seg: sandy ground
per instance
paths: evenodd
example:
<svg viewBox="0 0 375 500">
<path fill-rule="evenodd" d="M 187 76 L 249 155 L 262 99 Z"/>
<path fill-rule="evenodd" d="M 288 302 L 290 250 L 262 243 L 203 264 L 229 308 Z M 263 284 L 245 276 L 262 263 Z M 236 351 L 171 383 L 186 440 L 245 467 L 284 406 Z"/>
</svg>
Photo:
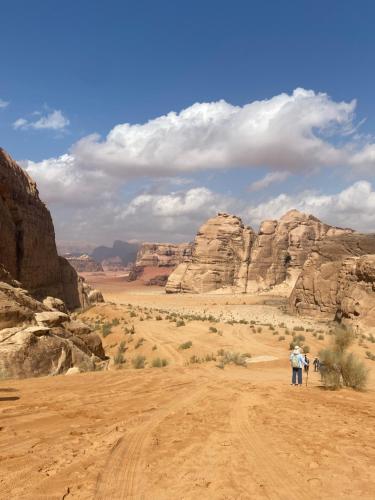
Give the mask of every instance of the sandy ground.
<svg viewBox="0 0 375 500">
<path fill-rule="evenodd" d="M 205 499 L 337 499 L 373 499 L 375 488 L 375 362 L 366 359 L 371 375 L 368 391 L 362 393 L 346 390 L 332 392 L 321 389 L 318 373 L 310 372 L 308 384 L 300 388 L 290 387 L 290 369 L 287 361 L 291 336 L 287 330 L 304 323 L 314 331 L 304 333 L 312 356 L 329 341 L 328 325 L 297 321 L 282 311 L 282 300 L 276 297 L 224 296 L 167 296 L 156 288 L 131 286 L 126 288 L 115 283 L 106 284 L 105 295 L 112 303 L 97 306 L 79 315 L 91 324 L 115 321 L 110 332 L 103 340 L 109 353 L 115 355 L 121 342 L 125 342 L 125 362 L 120 370 L 111 364 L 110 371 L 15 381 L 0 381 L 0 499 L 7 499 Z M 218 361 L 210 360 L 221 349 L 252 355 L 246 367 L 229 365 L 222 369 L 217 367 Z M 211 321 L 184 318 L 184 325 L 178 327 L 169 312 L 176 312 L 180 321 L 184 312 L 212 316 Z M 367 349 L 375 352 L 374 344 L 361 346 L 357 344 L 353 348 L 363 360 Z M 133 369 L 132 360 L 139 355 L 146 357 L 145 369 Z M 157 357 L 168 360 L 168 367 L 152 369 L 152 361 Z M 256 324 L 232 323 L 233 319 L 251 321 Z M 189 340 L 193 345 L 188 349 L 178 348 Z M 313 334 L 322 330 L 323 340 Z M 202 362 L 191 362 L 192 356 Z"/>
</svg>

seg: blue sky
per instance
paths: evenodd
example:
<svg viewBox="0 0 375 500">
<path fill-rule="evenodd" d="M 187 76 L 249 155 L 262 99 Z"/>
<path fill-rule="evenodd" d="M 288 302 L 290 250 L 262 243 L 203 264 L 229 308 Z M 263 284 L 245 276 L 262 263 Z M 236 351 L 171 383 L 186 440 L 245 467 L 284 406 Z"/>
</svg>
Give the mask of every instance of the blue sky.
<svg viewBox="0 0 375 500">
<path fill-rule="evenodd" d="M 293 206 L 315 213 L 333 224 L 349 223 L 362 230 L 375 231 L 375 196 L 372 185 L 375 162 L 375 98 L 375 31 L 373 27 L 375 4 L 370 1 L 194 1 L 94 1 L 1 1 L 2 27 L 0 90 L 0 123 L 1 145 L 37 179 L 41 194 L 53 213 L 58 238 L 102 243 L 114 239 L 182 240 L 191 238 L 200 222 L 222 209 L 241 214 L 246 222 L 256 226 L 262 218 L 273 218 Z M 108 133 L 120 124 L 142 124 L 157 119 L 149 129 L 117 128 L 115 140 L 105 140 Z M 190 108 L 196 103 L 216 103 L 222 99 L 232 107 L 211 106 L 209 125 L 205 120 L 207 108 Z M 159 117 L 186 109 L 191 110 L 182 122 L 173 118 L 160 122 Z M 258 100 L 261 110 L 237 111 Z M 270 111 L 272 123 L 255 122 Z M 314 94 L 300 94 L 292 94 L 299 87 Z M 301 118 L 305 112 L 310 116 L 307 126 Z M 276 99 L 271 113 L 267 102 Z M 158 142 L 156 154 L 150 135 Z M 86 139 L 95 132 L 101 138 Z M 159 133 L 167 127 L 170 133 Z"/>
</svg>

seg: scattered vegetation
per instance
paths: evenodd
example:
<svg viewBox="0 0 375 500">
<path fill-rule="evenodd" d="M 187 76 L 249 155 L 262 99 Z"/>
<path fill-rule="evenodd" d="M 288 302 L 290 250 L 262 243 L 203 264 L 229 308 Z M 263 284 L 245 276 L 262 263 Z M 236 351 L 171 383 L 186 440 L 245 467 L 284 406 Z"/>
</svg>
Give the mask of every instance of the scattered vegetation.
<svg viewBox="0 0 375 500">
<path fill-rule="evenodd" d="M 143 369 L 145 366 L 146 359 L 145 356 L 139 355 L 132 359 L 132 364 L 135 369 Z"/>
<path fill-rule="evenodd" d="M 332 344 L 330 348 L 325 349 L 320 352 L 322 381 L 326 387 L 336 390 L 343 385 L 358 390 L 362 390 L 366 387 L 368 379 L 368 371 L 363 362 L 358 359 L 353 353 L 348 353 L 347 351 L 354 339 L 353 331 L 338 326 L 333 332 Z"/>
<path fill-rule="evenodd" d="M 285 340 L 285 336 L 282 335 L 278 337 L 278 341 L 282 341 Z"/>
<path fill-rule="evenodd" d="M 212 333 L 217 333 L 218 331 L 216 327 L 210 326 L 209 328 L 209 332 Z"/>
<path fill-rule="evenodd" d="M 101 328 L 102 330 L 102 335 L 103 337 L 107 337 L 112 331 L 112 325 L 110 323 L 106 322 L 104 323 L 103 323 Z"/>
<path fill-rule="evenodd" d="M 246 359 L 244 355 L 236 352 L 224 351 L 222 355 L 218 365 L 217 366 L 222 369 L 228 364 L 233 364 L 246 367 L 247 366 L 246 361 Z"/>
<path fill-rule="evenodd" d="M 184 320 L 178 320 L 176 323 L 176 327 L 180 327 L 185 326 L 185 324 Z"/>
<path fill-rule="evenodd" d="M 370 352 L 371 351 L 366 351 L 366 357 L 371 360 L 374 361 L 375 361 L 375 355 Z"/>
<path fill-rule="evenodd" d="M 179 347 L 180 350 L 184 350 L 188 349 L 192 347 L 192 343 L 191 341 L 187 341 L 187 342 L 181 344 Z"/>
<path fill-rule="evenodd" d="M 142 337 L 139 339 L 138 340 L 135 346 L 135 349 L 137 349 L 143 345 L 143 342 L 146 340 Z"/>
<path fill-rule="evenodd" d="M 304 354 L 308 354 L 310 351 L 310 347 L 308 345 L 304 345 L 303 348 L 303 352 Z"/>
<path fill-rule="evenodd" d="M 118 366 L 124 364 L 126 361 L 124 357 L 124 353 L 126 352 L 126 345 L 124 341 L 122 341 L 119 345 L 116 353 L 114 357 L 114 364 Z"/>
<path fill-rule="evenodd" d="M 153 359 L 152 363 L 152 367 L 157 368 L 159 368 L 164 367 L 168 365 L 168 363 L 167 359 L 164 358 L 162 359 L 158 357 L 158 358 Z"/>
</svg>

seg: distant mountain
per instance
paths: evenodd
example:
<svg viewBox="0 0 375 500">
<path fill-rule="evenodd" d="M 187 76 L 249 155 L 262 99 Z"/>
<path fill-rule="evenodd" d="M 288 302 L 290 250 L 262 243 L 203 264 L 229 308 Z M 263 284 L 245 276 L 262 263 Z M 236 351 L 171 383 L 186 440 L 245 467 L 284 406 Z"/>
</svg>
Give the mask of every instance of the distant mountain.
<svg viewBox="0 0 375 500">
<path fill-rule="evenodd" d="M 120 257 L 121 260 L 124 265 L 127 265 L 136 261 L 137 254 L 140 244 L 136 243 L 131 243 L 118 240 L 114 242 L 113 247 L 100 246 L 94 249 L 91 253 L 91 255 L 95 261 L 99 262 L 116 257 Z"/>
</svg>

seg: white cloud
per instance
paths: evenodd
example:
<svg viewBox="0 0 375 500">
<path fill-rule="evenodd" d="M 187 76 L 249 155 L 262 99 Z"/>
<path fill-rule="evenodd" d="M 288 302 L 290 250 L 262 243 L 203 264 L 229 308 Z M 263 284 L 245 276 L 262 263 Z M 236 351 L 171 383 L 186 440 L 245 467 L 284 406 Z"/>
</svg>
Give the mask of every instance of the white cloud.
<svg viewBox="0 0 375 500">
<path fill-rule="evenodd" d="M 35 121 L 30 121 L 24 118 L 19 118 L 13 123 L 13 127 L 16 131 L 18 129 L 25 130 L 30 129 L 34 129 L 38 130 L 45 129 L 57 131 L 63 131 L 70 123 L 69 119 L 63 115 L 63 113 L 59 110 L 54 110 L 49 113 Z"/>
<path fill-rule="evenodd" d="M 0 98 L 0 109 L 2 109 L 8 106 L 9 104 L 9 102 L 4 100 Z"/>
<path fill-rule="evenodd" d="M 257 225 L 264 219 L 268 219 L 279 218 L 287 211 L 294 208 L 304 212 L 312 214 L 318 217 L 325 222 L 343 227 L 349 227 L 366 232 L 375 232 L 375 192 L 369 182 L 362 180 L 336 194 L 328 195 L 306 191 L 294 196 L 286 194 L 282 194 L 263 203 L 248 208 L 243 215 L 250 220 L 252 224 Z"/>
<path fill-rule="evenodd" d="M 284 171 L 276 172 L 271 172 L 267 173 L 264 177 L 258 180 L 251 183 L 248 188 L 249 191 L 259 191 L 268 188 L 271 184 L 284 181 L 291 173 Z"/>
<path fill-rule="evenodd" d="M 243 106 L 234 106 L 224 101 L 194 104 L 178 113 L 172 112 L 143 124 L 122 124 L 115 126 L 103 141 L 96 134 L 85 137 L 73 146 L 72 153 L 82 168 L 104 168 L 113 175 L 124 177 L 144 175 L 166 175 L 210 169 L 266 166 L 294 171 L 313 166 L 335 165 L 346 159 L 346 152 L 328 141 L 335 135 L 344 135 L 353 129 L 353 113 L 357 102 L 335 102 L 326 94 L 297 88 L 291 95 L 281 94 L 268 100 L 255 101 Z"/>
</svg>

